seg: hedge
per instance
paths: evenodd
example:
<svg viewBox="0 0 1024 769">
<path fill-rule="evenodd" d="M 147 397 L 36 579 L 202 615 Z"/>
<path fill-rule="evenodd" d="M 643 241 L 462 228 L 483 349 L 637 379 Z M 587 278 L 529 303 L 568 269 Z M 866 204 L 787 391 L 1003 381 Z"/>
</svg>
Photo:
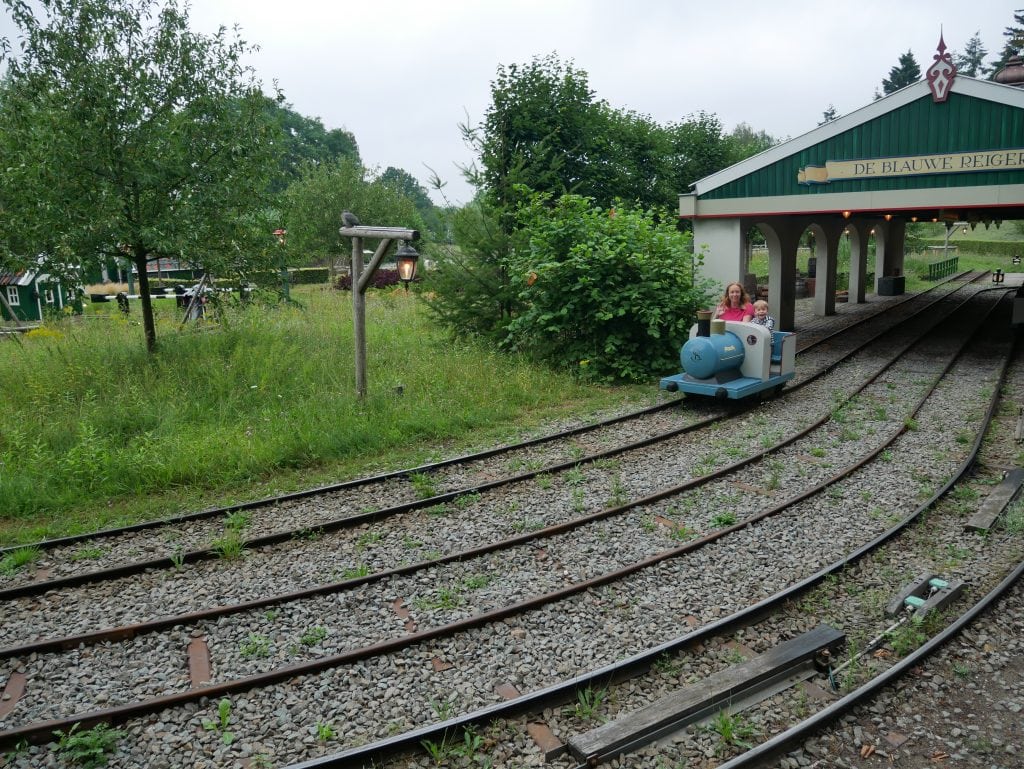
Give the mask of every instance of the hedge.
<svg viewBox="0 0 1024 769">
<path fill-rule="evenodd" d="M 302 268 L 289 270 L 290 281 L 293 285 L 306 284 L 319 284 L 328 282 L 329 278 L 329 270 L 325 267 L 318 267 L 316 268 Z"/>
<path fill-rule="evenodd" d="M 1003 255 L 1007 256 L 1024 255 L 1024 243 L 1017 241 L 998 241 L 964 240 L 949 245 L 955 245 L 960 253 L 967 252 L 985 255 Z M 946 243 L 944 238 L 931 238 L 929 239 L 922 239 L 922 243 L 929 246 L 942 246 Z"/>
<path fill-rule="evenodd" d="M 399 275 L 397 269 L 378 269 L 373 275 L 368 288 L 383 288 L 399 284 Z M 336 289 L 350 291 L 352 287 L 351 274 L 344 274 L 339 277 L 335 284 Z"/>
</svg>

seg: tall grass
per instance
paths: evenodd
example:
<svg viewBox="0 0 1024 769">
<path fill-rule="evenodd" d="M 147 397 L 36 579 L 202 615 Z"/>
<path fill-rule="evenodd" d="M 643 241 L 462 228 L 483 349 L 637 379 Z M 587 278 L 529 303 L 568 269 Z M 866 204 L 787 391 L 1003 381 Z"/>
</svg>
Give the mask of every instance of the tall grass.
<svg viewBox="0 0 1024 769">
<path fill-rule="evenodd" d="M 220 323 L 179 328 L 173 306 L 158 306 L 158 353 L 147 357 L 137 315 L 123 316 L 104 307 L 77 322 L 63 321 L 0 343 L 0 390 L 5 393 L 0 449 L 0 524 L 46 518 L 48 534 L 60 533 L 60 514 L 81 508 L 130 507 L 132 499 L 184 489 L 244 489 L 247 483 L 287 469 L 313 468 L 348 458 L 375 458 L 386 465 L 389 453 L 454 438 L 474 428 L 525 423 L 536 410 L 552 409 L 571 401 L 596 404 L 620 397 L 614 390 L 580 386 L 571 379 L 469 341 L 451 342 L 431 326 L 414 293 L 372 291 L 367 304 L 368 396 L 360 403 L 355 396 L 350 294 L 316 288 L 301 295 L 304 307 L 254 307 L 233 312 Z"/>
</svg>

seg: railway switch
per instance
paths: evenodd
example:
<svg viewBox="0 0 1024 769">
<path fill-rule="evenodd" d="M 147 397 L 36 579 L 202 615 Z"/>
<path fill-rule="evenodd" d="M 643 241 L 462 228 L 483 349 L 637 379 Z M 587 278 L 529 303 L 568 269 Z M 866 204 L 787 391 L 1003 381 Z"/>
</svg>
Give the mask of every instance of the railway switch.
<svg viewBox="0 0 1024 769">
<path fill-rule="evenodd" d="M 933 609 L 942 609 L 958 597 L 964 589 L 964 582 L 959 580 L 948 581 L 930 573 L 920 574 L 914 581 L 904 586 L 888 605 L 885 612 L 889 616 L 895 616 L 908 609 L 922 616 Z"/>
</svg>

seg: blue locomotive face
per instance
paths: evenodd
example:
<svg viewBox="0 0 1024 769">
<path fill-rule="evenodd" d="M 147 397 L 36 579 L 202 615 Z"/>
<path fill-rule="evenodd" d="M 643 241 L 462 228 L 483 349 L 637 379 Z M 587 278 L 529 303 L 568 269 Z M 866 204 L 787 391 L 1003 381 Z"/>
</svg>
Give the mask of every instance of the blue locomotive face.
<svg viewBox="0 0 1024 769">
<path fill-rule="evenodd" d="M 680 349 L 680 361 L 683 373 L 661 379 L 660 388 L 672 392 L 681 392 L 725 398 L 739 399 L 774 388 L 779 389 L 795 375 L 795 335 L 784 332 L 772 332 L 761 326 L 737 322 L 725 322 L 724 327 L 700 334 L 695 325 L 689 340 Z"/>
</svg>

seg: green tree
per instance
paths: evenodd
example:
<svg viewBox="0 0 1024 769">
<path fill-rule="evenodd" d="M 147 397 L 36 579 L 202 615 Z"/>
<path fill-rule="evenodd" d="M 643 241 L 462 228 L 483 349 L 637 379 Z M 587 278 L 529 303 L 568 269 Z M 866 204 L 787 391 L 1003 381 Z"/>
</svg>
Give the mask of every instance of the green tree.
<svg viewBox="0 0 1024 769">
<path fill-rule="evenodd" d="M 834 105 L 830 103 L 823 113 L 823 120 L 817 124 L 821 126 L 833 121 L 839 116 Z"/>
<path fill-rule="evenodd" d="M 423 221 L 414 203 L 392 185 L 379 179 L 371 179 L 362 165 L 346 156 L 330 162 L 318 163 L 309 162 L 300 170 L 300 178 L 282 194 L 280 218 L 287 235 L 285 255 L 290 264 L 332 264 L 337 260 L 347 261 L 350 242 L 339 235 L 342 211 L 348 210 L 356 214 L 365 226 L 397 226 L 423 230 Z M 364 242 L 364 248 L 375 248 L 376 242 L 368 240 Z"/>
<path fill-rule="evenodd" d="M 585 72 L 562 62 L 553 54 L 522 66 L 500 67 L 491 87 L 492 102 L 483 121 L 476 127 L 463 126 L 464 137 L 477 155 L 477 163 L 464 171 L 477 190 L 477 199 L 454 222 L 455 245 L 436 254 L 437 270 L 430 275 L 431 306 L 438 318 L 458 334 L 481 334 L 500 342 L 523 307 L 517 285 L 510 274 L 511 248 L 523 223 L 516 214 L 521 205 L 553 205 L 563 194 L 575 194 L 608 208 L 624 200 L 628 206 L 657 211 L 675 221 L 676 197 L 698 179 L 730 164 L 732 153 L 741 154 L 746 148 L 732 147 L 723 135 L 721 123 L 714 115 L 699 113 L 663 127 L 645 115 L 617 109 L 594 97 Z M 543 193 L 542 204 L 531 197 L 534 192 Z M 749 139 L 761 141 L 751 130 Z"/>
<path fill-rule="evenodd" d="M 593 156 L 594 126 L 603 121 L 585 72 L 560 61 L 554 53 L 524 65 L 499 66 L 496 77 L 491 84 L 491 103 L 480 127 L 463 126 L 464 137 L 478 155 L 479 165 L 467 170 L 470 181 L 490 196 L 497 207 L 502 227 L 510 232 L 514 225 L 513 211 L 521 200 L 516 191 L 522 189 L 544 191 L 559 194 L 565 192 L 589 192 L 587 166 Z"/>
<path fill-rule="evenodd" d="M 678 370 L 678 349 L 686 337 L 698 307 L 705 306 L 709 298 L 708 286 L 694 284 L 690 234 L 678 232 L 673 223 L 660 223 L 656 214 L 622 205 L 608 211 L 577 195 L 565 195 L 554 201 L 537 194 L 518 213 L 520 228 L 509 266 L 512 283 L 519 288 L 521 309 L 508 327 L 507 344 L 558 367 L 566 367 L 593 381 L 645 381 L 655 374 Z"/>
<path fill-rule="evenodd" d="M 479 336 L 498 344 L 504 339 L 507 325 L 519 309 L 518 290 L 510 284 L 507 265 L 511 236 L 502 228 L 500 212 L 486 195 L 480 194 L 474 200 L 453 213 L 451 220 L 454 243 L 431 250 L 430 255 L 435 262 L 435 268 L 424 274 L 424 299 L 435 318 L 457 336 Z"/>
<path fill-rule="evenodd" d="M 595 156 L 596 137 L 604 130 L 606 115 L 590 89 L 585 72 L 551 54 L 522 65 L 499 66 L 491 87 L 491 103 L 479 126 L 462 125 L 463 138 L 478 159 L 462 172 L 478 192 L 475 201 L 452 218 L 450 225 L 455 244 L 439 250 L 434 256 L 437 264 L 427 283 L 433 296 L 428 302 L 434 314 L 456 334 L 480 335 L 499 341 L 516 310 L 515 292 L 509 282 L 507 264 L 512 234 L 516 228 L 515 211 L 534 189 L 556 193 L 608 183 L 615 173 L 603 170 L 592 179 L 587 167 Z"/>
<path fill-rule="evenodd" d="M 439 240 L 443 230 L 442 222 L 439 214 L 425 187 L 413 176 L 403 169 L 388 166 L 379 178 L 380 182 L 393 188 L 411 201 L 419 212 L 428 231 L 432 233 L 435 240 Z"/>
<path fill-rule="evenodd" d="M 900 55 L 897 66 L 892 67 L 887 78 L 882 79 L 883 95 L 888 95 L 914 83 L 921 79 L 921 73 L 920 68 L 912 52 L 908 50 L 906 53 Z M 875 98 L 880 98 L 877 93 Z"/>
<path fill-rule="evenodd" d="M 724 139 L 726 145 L 728 164 L 736 163 L 746 158 L 764 151 L 780 142 L 763 130 L 756 131 L 746 123 L 740 122 Z"/>
<path fill-rule="evenodd" d="M 310 162 L 316 164 L 328 162 L 344 157 L 360 163 L 358 146 L 353 134 L 343 129 L 326 129 L 319 119 L 304 116 L 268 97 L 265 104 L 268 115 L 281 129 L 281 150 L 280 175 L 275 181 L 273 191 L 280 192 L 289 184 L 299 178 L 302 166 Z"/>
<path fill-rule="evenodd" d="M 997 61 L 993 65 L 990 72 L 990 79 L 1003 68 L 1011 57 L 1020 53 L 1024 48 L 1024 9 L 1018 9 L 1013 14 L 1014 24 L 1005 28 L 1003 34 L 1006 41 Z"/>
<path fill-rule="evenodd" d="M 420 184 L 418 180 L 405 170 L 390 166 L 378 177 L 381 182 L 390 186 L 401 193 L 415 204 L 418 210 L 422 212 L 433 208 L 433 204 L 426 189 Z"/>
<path fill-rule="evenodd" d="M 57 262 L 85 264 L 114 256 L 128 258 L 138 271 L 146 349 L 155 351 L 156 340 L 146 267 L 149 260 L 173 256 L 217 274 L 254 269 L 266 259 L 267 224 L 259 215 L 277 158 L 274 127 L 268 124 L 259 85 L 241 61 L 248 48 L 244 41 L 222 29 L 210 37 L 189 30 L 187 10 L 172 0 L 43 0 L 30 4 L 19 0 L 3 0 L 24 41 L 21 55 L 6 55 L 8 71 L 0 109 L 0 166 L 6 170 L 0 203 L 8 222 L 18 222 L 18 243 L 4 242 L 9 255 L 15 248 L 48 253 Z"/>
<path fill-rule="evenodd" d="M 988 53 L 980 38 L 980 29 L 968 41 L 962 54 L 953 52 L 953 59 L 959 74 L 977 78 L 988 74 L 989 70 L 984 64 L 984 59 Z"/>
<path fill-rule="evenodd" d="M 670 163 L 674 195 L 688 191 L 692 183 L 731 164 L 733 160 L 728 142 L 724 140 L 722 124 L 716 115 L 699 111 L 678 123 L 670 124 L 667 129 L 671 150 Z"/>
<path fill-rule="evenodd" d="M 619 198 L 664 211 L 674 210 L 676 196 L 693 181 L 728 164 L 729 154 L 718 118 L 702 112 L 666 126 L 659 125 L 648 116 L 611 107 L 591 91 L 586 73 L 552 54 L 523 65 L 500 66 L 491 87 L 491 104 L 480 126 L 463 128 L 465 138 L 478 156 L 478 164 L 467 170 L 470 183 L 493 198 L 506 232 L 514 227 L 514 210 L 522 200 L 517 191 L 537 191 L 557 196 L 568 193 L 589 197 L 604 206 Z"/>
</svg>

